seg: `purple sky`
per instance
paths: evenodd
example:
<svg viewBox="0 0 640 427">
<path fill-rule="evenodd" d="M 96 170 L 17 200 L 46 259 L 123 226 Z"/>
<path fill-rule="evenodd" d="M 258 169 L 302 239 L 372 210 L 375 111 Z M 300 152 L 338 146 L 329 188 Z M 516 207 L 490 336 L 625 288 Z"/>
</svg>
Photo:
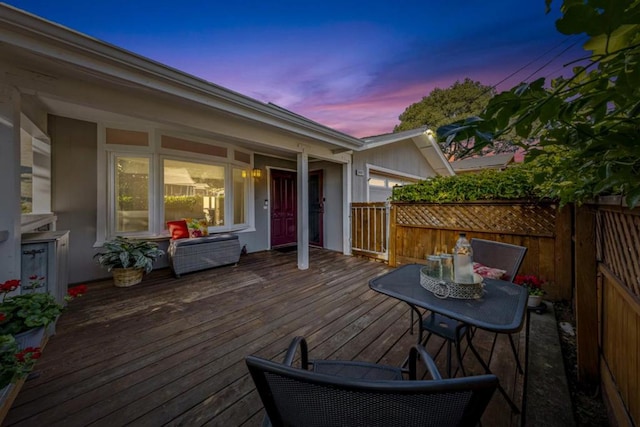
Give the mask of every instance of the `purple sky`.
<svg viewBox="0 0 640 427">
<path fill-rule="evenodd" d="M 426 96 L 435 87 L 444 88 L 467 77 L 487 85 L 494 85 L 531 62 L 529 66 L 498 86 L 498 90 L 505 90 L 530 77 L 535 70 L 542 68 L 535 76 L 554 77 L 571 71 L 562 65 L 582 55 L 581 38 L 563 36 L 554 29 L 561 0 L 554 1 L 552 13 L 545 15 L 545 0 L 523 0 L 375 1 L 363 2 L 326 0 L 321 2 L 287 1 L 194 1 L 181 3 L 162 1 L 132 0 L 94 1 L 8 0 L 9 4 L 102 40 L 150 58 L 264 102 L 271 102 L 326 125 L 358 137 L 391 132 L 404 108 Z"/>
</svg>

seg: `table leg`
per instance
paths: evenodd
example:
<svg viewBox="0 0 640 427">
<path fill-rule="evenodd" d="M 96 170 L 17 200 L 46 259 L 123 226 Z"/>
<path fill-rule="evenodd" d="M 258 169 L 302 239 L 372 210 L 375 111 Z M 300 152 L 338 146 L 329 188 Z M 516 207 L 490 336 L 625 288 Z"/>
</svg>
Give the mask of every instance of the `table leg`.
<svg viewBox="0 0 640 427">
<path fill-rule="evenodd" d="M 483 368 L 487 374 L 492 374 L 492 373 L 489 367 L 482 358 L 478 352 L 475 348 L 472 343 L 472 338 L 470 332 L 469 332 L 471 328 L 467 328 L 467 333 L 465 334 L 467 339 L 468 347 L 474 355 Z M 499 382 L 498 384 L 498 390 L 504 397 L 514 413 L 520 414 L 520 410 L 508 395 Z"/>
</svg>

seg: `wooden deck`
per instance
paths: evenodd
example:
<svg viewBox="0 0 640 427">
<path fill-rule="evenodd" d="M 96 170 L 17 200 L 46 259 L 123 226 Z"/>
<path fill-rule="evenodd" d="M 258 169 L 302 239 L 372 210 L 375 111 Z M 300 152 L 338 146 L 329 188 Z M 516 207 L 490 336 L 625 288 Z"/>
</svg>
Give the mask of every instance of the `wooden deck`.
<svg viewBox="0 0 640 427">
<path fill-rule="evenodd" d="M 35 377 L 26 382 L 3 424 L 9 426 L 149 426 L 174 425 L 257 426 L 262 418 L 262 407 L 244 363 L 244 357 L 250 353 L 279 361 L 292 337 L 302 335 L 307 338 L 312 358 L 335 358 L 364 360 L 399 365 L 417 336 L 408 334 L 409 310 L 406 304 L 369 290 L 368 280 L 390 270 L 386 264 L 318 249 L 310 249 L 310 269 L 301 272 L 296 266 L 296 253 L 265 252 L 243 256 L 237 267 L 228 266 L 174 278 L 167 269 L 154 271 L 140 284 L 130 288 L 116 288 L 108 281 L 89 283 L 89 294 L 73 302 L 59 320 L 56 335 L 50 339 L 35 369 Z M 506 337 L 500 337 L 491 367 L 520 407 L 523 393 L 523 376 L 518 374 Z M 483 426 L 515 426 L 520 424 L 520 416 L 512 415 L 502 395 L 496 393 L 483 418 Z M 490 335 L 479 331 L 475 340 L 481 349 L 488 349 Z M 473 373 L 481 373 L 470 352 L 465 357 L 465 366 Z M 524 332 L 515 336 L 518 347 L 524 348 Z M 434 338 L 427 349 L 434 355 L 439 340 Z M 436 361 L 443 367 L 444 349 Z"/>
</svg>

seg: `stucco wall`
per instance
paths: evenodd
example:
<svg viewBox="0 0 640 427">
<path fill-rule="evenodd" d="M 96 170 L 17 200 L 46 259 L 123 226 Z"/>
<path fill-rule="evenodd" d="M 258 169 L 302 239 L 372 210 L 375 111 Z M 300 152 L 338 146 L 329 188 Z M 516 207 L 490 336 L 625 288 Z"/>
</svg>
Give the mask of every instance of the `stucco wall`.
<svg viewBox="0 0 640 427">
<path fill-rule="evenodd" d="M 414 142 L 410 141 L 404 141 L 353 153 L 353 162 L 352 202 L 366 202 L 367 181 L 366 164 L 373 165 L 411 175 L 423 177 L 428 177 L 435 176 L 436 173 L 416 146 Z M 359 169 L 366 173 L 362 176 L 356 174 Z"/>
<path fill-rule="evenodd" d="M 48 130 L 52 144 L 52 209 L 58 217 L 57 230 L 70 230 L 69 241 L 69 282 L 73 284 L 110 275 L 91 259 L 95 251 L 93 247 L 96 240 L 97 173 L 97 124 L 63 117 L 50 115 L 48 121 Z"/>
</svg>

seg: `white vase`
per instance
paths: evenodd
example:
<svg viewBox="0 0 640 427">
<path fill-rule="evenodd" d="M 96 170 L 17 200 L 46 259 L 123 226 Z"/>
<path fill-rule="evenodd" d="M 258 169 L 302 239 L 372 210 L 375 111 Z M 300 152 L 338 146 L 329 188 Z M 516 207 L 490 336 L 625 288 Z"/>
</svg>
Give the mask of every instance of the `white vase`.
<svg viewBox="0 0 640 427">
<path fill-rule="evenodd" d="M 542 300 L 542 296 L 538 295 L 529 295 L 528 298 L 528 307 L 539 307 L 541 304 Z"/>
</svg>

